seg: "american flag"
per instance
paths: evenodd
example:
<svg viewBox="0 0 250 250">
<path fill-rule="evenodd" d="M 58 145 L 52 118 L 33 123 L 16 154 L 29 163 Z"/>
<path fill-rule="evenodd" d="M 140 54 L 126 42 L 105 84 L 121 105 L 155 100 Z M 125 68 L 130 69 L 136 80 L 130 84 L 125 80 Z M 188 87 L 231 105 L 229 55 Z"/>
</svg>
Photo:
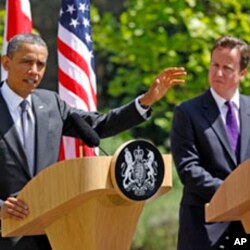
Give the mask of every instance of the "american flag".
<svg viewBox="0 0 250 250">
<path fill-rule="evenodd" d="M 5 19 L 4 36 L 2 54 L 6 54 L 7 45 L 10 39 L 17 34 L 24 33 L 28 33 L 32 32 L 32 22 L 30 4 L 29 0 L 6 0 L 6 10 Z M 1 72 L 1 80 L 5 80 L 7 76 L 6 72 L 2 67 Z"/>
<path fill-rule="evenodd" d="M 67 102 L 70 106 L 88 111 L 95 111 L 97 106 L 96 91 L 96 79 L 94 71 L 94 59 L 92 47 L 92 42 L 90 16 L 90 4 L 89 0 L 62 0 L 60 12 L 60 17 L 58 31 L 58 63 L 59 67 L 58 71 L 59 87 L 59 94 L 61 98 Z M 60 159 L 68 159 L 82 156 L 81 155 L 81 144 L 79 140 L 67 137 L 64 137 L 61 149 Z M 95 155 L 94 149 L 88 147 L 84 144 L 83 149 L 83 156 L 91 156 Z"/>
</svg>

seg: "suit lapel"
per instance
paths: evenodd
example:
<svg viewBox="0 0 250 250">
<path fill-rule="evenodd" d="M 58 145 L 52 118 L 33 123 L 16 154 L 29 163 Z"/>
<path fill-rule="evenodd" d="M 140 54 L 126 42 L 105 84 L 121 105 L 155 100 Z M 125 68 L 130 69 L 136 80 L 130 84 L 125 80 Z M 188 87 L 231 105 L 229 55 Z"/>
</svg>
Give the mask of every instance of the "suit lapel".
<svg viewBox="0 0 250 250">
<path fill-rule="evenodd" d="M 36 120 L 36 172 L 40 171 L 42 169 L 44 156 L 45 157 L 46 157 L 47 149 L 47 140 L 49 124 L 48 123 L 48 111 L 46 103 L 43 102 L 39 97 L 40 96 L 33 94 L 35 95 L 32 95 L 33 108 Z"/>
<path fill-rule="evenodd" d="M 26 156 L 23 149 L 19 136 L 12 118 L 7 106 L 7 105 L 3 98 L 1 92 L 0 95 L 0 111 L 1 117 L 6 121 L 0 123 L 0 132 L 2 135 L 6 143 L 11 150 L 15 156 L 16 160 L 18 161 L 18 165 L 20 165 L 24 169 L 26 173 L 30 176 Z"/>
<path fill-rule="evenodd" d="M 225 126 L 221 117 L 220 112 L 215 101 L 212 96 L 210 90 L 209 90 L 205 93 L 204 97 L 203 102 L 204 115 L 209 122 L 212 128 L 226 150 L 229 156 L 233 161 L 236 165 L 237 164 L 237 160 L 235 155 L 231 148 L 226 131 Z"/>
<path fill-rule="evenodd" d="M 246 159 L 245 155 L 249 155 L 249 152 L 248 152 L 250 149 L 248 148 L 250 137 L 250 130 L 249 126 L 250 122 L 250 102 L 248 98 L 243 96 L 240 96 L 240 114 L 239 112 L 240 119 L 239 117 L 240 121 L 241 129 L 240 128 L 241 134 L 241 139 L 240 152 L 241 152 L 240 156 L 240 160 Z"/>
</svg>

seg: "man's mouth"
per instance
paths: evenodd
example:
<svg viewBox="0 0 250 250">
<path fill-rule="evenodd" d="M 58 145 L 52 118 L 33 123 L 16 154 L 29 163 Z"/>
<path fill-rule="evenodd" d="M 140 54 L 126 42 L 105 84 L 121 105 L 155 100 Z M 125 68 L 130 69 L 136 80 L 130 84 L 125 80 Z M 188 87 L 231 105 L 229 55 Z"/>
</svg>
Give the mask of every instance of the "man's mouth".
<svg viewBox="0 0 250 250">
<path fill-rule="evenodd" d="M 25 83 L 28 83 L 28 85 L 36 86 L 37 84 L 37 80 L 29 79 L 25 81 L 27 82 Z"/>
<path fill-rule="evenodd" d="M 215 79 L 214 82 L 221 84 L 223 84 L 223 81 L 219 79 Z"/>
</svg>

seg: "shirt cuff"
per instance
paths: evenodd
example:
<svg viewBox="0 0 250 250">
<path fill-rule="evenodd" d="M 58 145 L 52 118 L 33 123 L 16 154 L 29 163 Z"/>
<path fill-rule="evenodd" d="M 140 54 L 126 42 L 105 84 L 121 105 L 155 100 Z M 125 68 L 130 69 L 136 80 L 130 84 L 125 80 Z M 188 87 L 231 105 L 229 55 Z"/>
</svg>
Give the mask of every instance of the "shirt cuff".
<svg viewBox="0 0 250 250">
<path fill-rule="evenodd" d="M 135 104 L 136 108 L 139 113 L 144 119 L 148 119 L 149 118 L 148 116 L 148 112 L 150 109 L 150 107 L 144 108 L 146 107 L 142 107 L 142 106 L 139 102 L 139 100 L 141 96 L 137 97 L 135 100 Z"/>
</svg>

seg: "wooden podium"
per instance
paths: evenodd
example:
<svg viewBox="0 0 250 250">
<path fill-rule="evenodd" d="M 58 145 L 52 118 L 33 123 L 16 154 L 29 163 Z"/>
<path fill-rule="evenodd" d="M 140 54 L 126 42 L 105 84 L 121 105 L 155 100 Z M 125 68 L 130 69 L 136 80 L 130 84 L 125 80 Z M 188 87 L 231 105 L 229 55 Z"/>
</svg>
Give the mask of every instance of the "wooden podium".
<svg viewBox="0 0 250 250">
<path fill-rule="evenodd" d="M 2 219 L 2 237 L 25 235 L 34 235 L 47 234 L 53 250 L 121 250 L 126 250 L 130 249 L 131 241 L 133 237 L 140 214 L 146 201 L 132 202 L 121 198 L 111 181 L 110 172 L 110 166 L 112 157 L 106 156 L 99 157 L 89 157 L 72 160 L 68 160 L 54 164 L 42 171 L 27 184 L 20 193 L 19 197 L 27 203 L 30 209 L 30 213 L 28 217 L 21 221 L 6 219 Z M 154 198 L 168 191 L 172 186 L 172 167 L 170 155 L 163 155 L 163 159 L 165 167 L 165 173 L 162 185 L 153 197 Z"/>
<path fill-rule="evenodd" d="M 223 183 L 218 189 L 215 194 L 212 198 L 209 204 L 206 204 L 205 212 L 206 214 L 206 221 L 209 222 L 235 221 L 241 221 L 246 233 L 250 233 L 250 159 L 241 164 L 227 177 Z"/>
</svg>

